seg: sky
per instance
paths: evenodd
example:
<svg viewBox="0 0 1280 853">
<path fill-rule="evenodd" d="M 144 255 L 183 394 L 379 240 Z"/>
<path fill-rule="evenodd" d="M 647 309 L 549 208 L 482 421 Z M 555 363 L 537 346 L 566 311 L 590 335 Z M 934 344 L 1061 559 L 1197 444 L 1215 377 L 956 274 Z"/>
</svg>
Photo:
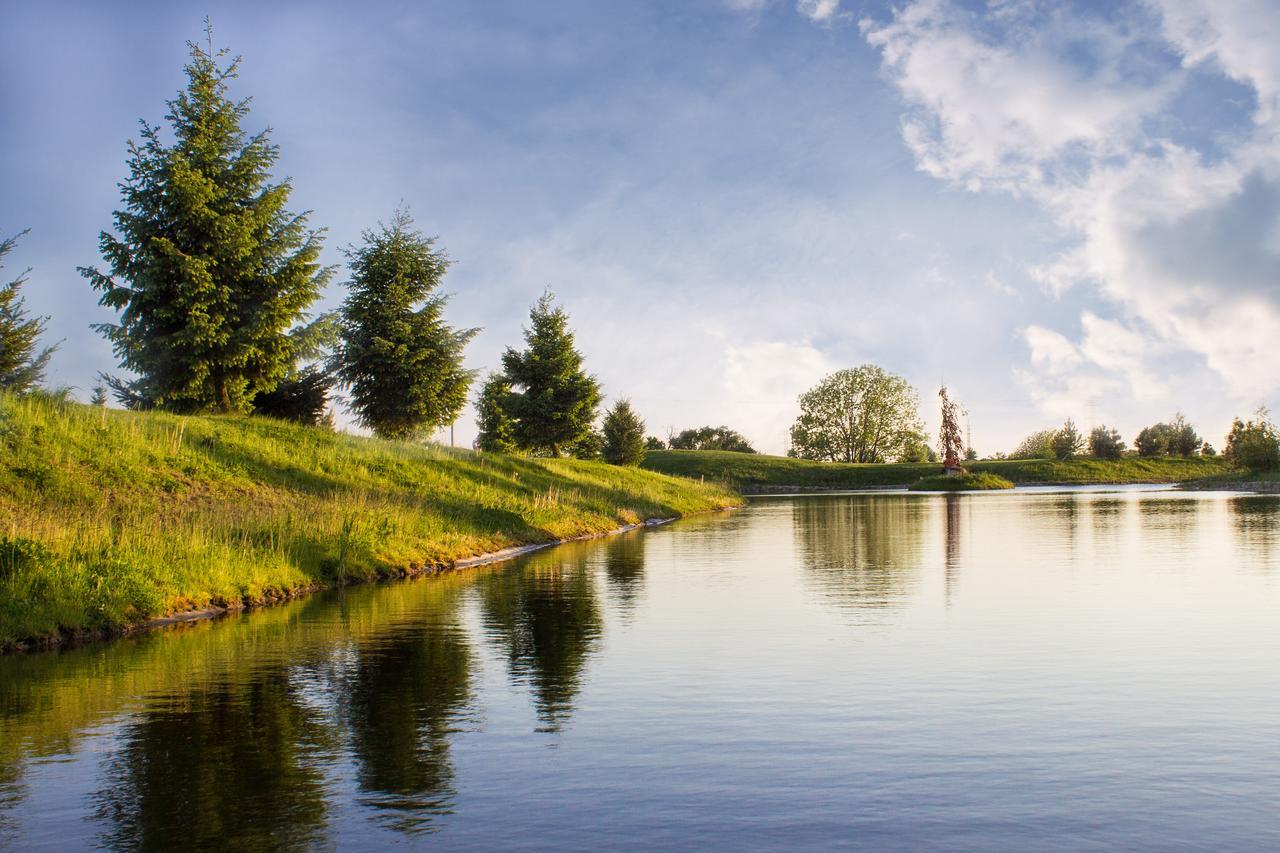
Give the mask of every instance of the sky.
<svg viewBox="0 0 1280 853">
<path fill-rule="evenodd" d="M 1129 441 L 1141 427 L 1183 411 L 1218 448 L 1232 418 L 1280 400 L 1280 30 L 1278 0 L 1150 0 L 1146 2 L 755 0 L 289 3 L 70 3 L 5 0 L 0 11 L 0 236 L 31 228 L 10 256 L 4 277 L 30 266 L 27 307 L 50 317 L 51 381 L 87 397 L 98 373 L 116 368 L 110 347 L 88 327 L 112 319 L 75 267 L 99 264 L 98 233 L 110 225 L 140 118 L 158 123 L 183 80 L 187 39 L 201 39 L 207 14 L 218 46 L 244 57 L 232 95 L 253 97 L 246 130 L 269 128 L 281 152 L 275 176 L 292 178 L 291 205 L 326 230 L 326 263 L 403 204 L 455 262 L 445 281 L 451 323 L 483 329 L 467 350 L 468 365 L 485 373 L 520 339 L 530 305 L 549 287 L 570 314 L 580 350 L 610 401 L 629 397 L 654 435 L 705 424 L 728 424 L 766 452 L 784 452 L 800 394 L 831 371 L 870 362 L 905 377 L 919 389 L 925 423 L 937 431 L 936 390 L 944 382 L 968 413 L 973 446 L 982 454 L 1008 450 L 1028 433 L 1073 418 L 1080 426 L 1115 425 Z M 315 310 L 337 307 L 344 292 L 341 267 Z M 457 423 L 458 444 L 475 436 L 471 409 Z"/>
</svg>

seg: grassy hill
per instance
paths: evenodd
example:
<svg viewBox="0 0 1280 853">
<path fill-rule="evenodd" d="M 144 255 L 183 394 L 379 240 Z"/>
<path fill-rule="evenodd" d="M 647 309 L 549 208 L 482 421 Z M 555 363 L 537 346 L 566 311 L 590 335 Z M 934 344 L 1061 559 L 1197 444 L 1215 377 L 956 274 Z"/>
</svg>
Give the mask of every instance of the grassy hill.
<svg viewBox="0 0 1280 853">
<path fill-rule="evenodd" d="M 77 632 L 115 631 L 159 615 L 197 608 L 261 603 L 334 583 L 427 570 L 502 548 L 607 532 L 623 525 L 732 506 L 739 498 L 726 488 L 593 462 L 521 459 L 356 437 L 264 419 L 177 416 L 101 409 L 43 398 L 0 396 L 0 647 Z"/>
<path fill-rule="evenodd" d="M 859 464 L 828 463 L 774 456 L 716 451 L 649 451 L 642 467 L 662 473 L 695 478 L 749 491 L 780 487 L 846 489 L 904 486 L 939 472 L 939 463 Z M 1180 482 L 1230 474 L 1231 468 L 1219 457 L 1125 458 L 1112 461 L 1096 459 L 1054 460 L 1007 460 L 966 463 L 966 468 L 976 473 L 989 472 L 1017 484 L 1042 483 L 1062 484 Z"/>
</svg>

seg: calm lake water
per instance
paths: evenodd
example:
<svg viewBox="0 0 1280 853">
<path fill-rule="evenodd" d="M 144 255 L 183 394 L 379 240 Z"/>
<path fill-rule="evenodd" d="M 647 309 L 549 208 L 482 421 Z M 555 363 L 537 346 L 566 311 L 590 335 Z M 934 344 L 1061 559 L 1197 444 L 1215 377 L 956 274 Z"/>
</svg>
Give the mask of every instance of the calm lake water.
<svg viewBox="0 0 1280 853">
<path fill-rule="evenodd" d="M 0 846 L 25 849 L 208 847 L 369 849 L 379 844 L 457 848 L 809 848 L 845 845 L 884 849 L 1280 849 L 1280 498 L 1138 490 L 953 496 L 880 494 L 755 499 L 741 511 L 538 553 L 514 563 L 429 579 L 355 588 L 239 617 L 61 653 L 0 659 Z"/>
</svg>

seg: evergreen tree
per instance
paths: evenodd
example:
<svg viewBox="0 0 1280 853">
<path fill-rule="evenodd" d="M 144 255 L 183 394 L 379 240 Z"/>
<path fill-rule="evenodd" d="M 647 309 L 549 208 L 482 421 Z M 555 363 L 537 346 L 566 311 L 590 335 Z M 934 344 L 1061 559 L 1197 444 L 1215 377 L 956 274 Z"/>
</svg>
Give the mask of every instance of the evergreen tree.
<svg viewBox="0 0 1280 853">
<path fill-rule="evenodd" d="M 590 438 L 600 396 L 599 386 L 594 377 L 582 370 L 582 357 L 575 348 L 573 334 L 568 328 L 568 315 L 553 304 L 554 296 L 548 291 L 537 302 L 530 312 L 531 326 L 524 331 L 527 348 L 521 352 L 509 347 L 503 357 L 504 371 L 514 389 L 507 399 L 507 410 L 514 422 L 514 434 L 520 448 L 534 452 L 546 452 L 555 457 Z"/>
<path fill-rule="evenodd" d="M 442 320 L 447 297 L 436 292 L 450 261 L 434 248 L 434 241 L 415 230 L 408 211 L 397 211 L 390 224 L 364 233 L 364 244 L 347 252 L 351 269 L 350 291 L 341 310 L 341 341 L 336 358 L 338 376 L 360 421 L 381 437 L 408 438 L 454 421 L 464 405 L 474 374 L 462 366 L 462 351 L 478 329 L 455 330 Z"/>
<path fill-rule="evenodd" d="M 37 351 L 38 340 L 45 330 L 48 317 L 29 317 L 26 312 L 24 301 L 18 292 L 26 281 L 27 272 L 23 272 L 10 282 L 0 286 L 0 389 L 25 394 L 41 382 L 48 363 L 57 345 Z M 19 235 L 0 241 L 0 269 L 3 269 L 3 259 L 13 248 L 19 238 L 28 232 L 24 231 Z"/>
<path fill-rule="evenodd" d="M 249 100 L 230 101 L 227 84 L 238 75 L 239 57 L 222 64 L 225 53 L 189 43 L 191 60 L 185 68 L 188 85 L 169 103 L 165 118 L 174 136 L 171 144 L 162 140 L 160 128 L 142 121 L 141 143 L 129 142 L 129 177 L 122 186 L 123 206 L 113 214 L 116 233 L 102 232 L 99 245 L 109 270 L 79 269 L 101 295 L 100 304 L 120 311 L 119 323 L 94 326 L 109 339 L 122 366 L 138 375 L 135 380 L 110 383 L 126 405 L 160 407 L 178 411 L 249 412 L 256 394 L 272 390 L 295 364 L 288 329 L 315 298 L 332 271 L 319 265 L 321 233 L 307 229 L 307 215 L 286 210 L 291 182 L 271 183 L 270 172 L 279 155 L 266 130 L 248 137 L 241 126 L 249 111 Z"/>
<path fill-rule="evenodd" d="M 1054 457 L 1061 460 L 1071 460 L 1085 448 L 1085 440 L 1080 434 L 1072 419 L 1068 418 L 1064 423 L 1063 427 L 1056 432 L 1050 441 L 1050 448 Z"/>
<path fill-rule="evenodd" d="M 332 362 L 332 350 L 338 342 L 340 329 L 338 316 L 333 312 L 323 314 L 308 324 L 295 328 L 290 334 L 295 363 L 273 390 L 258 393 L 253 402 L 253 413 L 309 425 L 326 425 L 330 416 L 328 412 L 329 394 L 336 379 L 326 362 Z"/>
<path fill-rule="evenodd" d="M 511 394 L 510 382 L 502 373 L 492 373 L 483 385 L 479 396 L 476 402 L 478 431 L 477 448 L 482 451 L 509 454 L 518 451 L 514 435 L 514 423 L 507 411 L 507 397 Z"/>
<path fill-rule="evenodd" d="M 604 439 L 603 456 L 605 461 L 616 465 L 635 466 L 644 460 L 646 450 L 644 432 L 646 426 L 635 412 L 628 400 L 620 400 L 605 414 L 602 429 Z"/>
<path fill-rule="evenodd" d="M 90 405 L 98 407 L 105 407 L 107 404 L 107 397 L 106 388 L 100 383 L 94 387 L 90 401 Z"/>
</svg>

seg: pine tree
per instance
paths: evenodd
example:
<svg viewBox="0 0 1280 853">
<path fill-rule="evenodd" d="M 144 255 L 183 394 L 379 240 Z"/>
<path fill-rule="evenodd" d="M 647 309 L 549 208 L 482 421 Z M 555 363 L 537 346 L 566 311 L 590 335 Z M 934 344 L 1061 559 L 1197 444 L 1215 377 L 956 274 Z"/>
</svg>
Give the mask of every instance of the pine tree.
<svg viewBox="0 0 1280 853">
<path fill-rule="evenodd" d="M 531 326 L 525 330 L 526 349 L 520 352 L 509 347 L 503 357 L 504 371 L 514 389 L 508 397 L 507 410 L 514 422 L 514 434 L 520 448 L 534 452 L 545 452 L 556 456 L 589 438 L 599 405 L 600 391 L 597 380 L 582 370 L 582 359 L 575 347 L 573 334 L 568 328 L 568 315 L 555 305 L 553 294 L 546 292 L 530 312 Z"/>
<path fill-rule="evenodd" d="M 477 447 L 481 451 L 510 454 L 518 450 L 514 436 L 514 424 L 507 411 L 507 398 L 511 391 L 509 380 L 502 373 L 492 373 L 484 383 L 476 403 L 478 432 Z"/>
<path fill-rule="evenodd" d="M 90 401 L 90 405 L 97 407 L 106 407 L 107 403 L 107 394 L 106 389 L 103 384 L 99 384 L 94 387 Z"/>
<path fill-rule="evenodd" d="M 294 329 L 290 334 L 295 363 L 273 390 L 258 393 L 254 399 L 252 412 L 256 415 L 276 418 L 306 424 L 332 427 L 331 415 L 328 411 L 329 394 L 336 380 L 331 368 L 332 352 L 338 343 L 340 330 L 339 319 L 336 313 L 330 312 L 321 315 L 309 323 Z"/>
<path fill-rule="evenodd" d="M 43 381 L 45 369 L 57 345 L 37 351 L 37 344 L 45 329 L 48 317 L 29 317 L 19 291 L 26 281 L 27 271 L 0 287 L 0 389 L 20 393 L 29 392 Z M 28 232 L 24 231 L 19 235 L 0 241 L 0 269 L 3 269 L 3 260 L 13 248 L 19 238 Z"/>
<path fill-rule="evenodd" d="M 603 456 L 606 462 L 617 465 L 632 466 L 639 465 L 645 457 L 646 449 L 644 433 L 646 426 L 633 409 L 629 401 L 624 399 L 619 401 L 605 414 L 602 427 L 604 439 Z"/>
<path fill-rule="evenodd" d="M 364 233 L 364 245 L 347 251 L 351 269 L 350 291 L 341 310 L 341 341 L 336 359 L 338 376 L 360 421 L 381 437 L 398 438 L 410 437 L 452 422 L 463 408 L 474 373 L 463 367 L 463 349 L 479 330 L 473 329 L 454 330 L 443 321 L 443 310 L 448 297 L 435 293 L 450 261 L 433 247 L 435 241 L 414 230 L 410 214 L 399 210 L 389 224 Z"/>
<path fill-rule="evenodd" d="M 318 260 L 323 235 L 307 228 L 307 215 L 286 210 L 291 182 L 271 183 L 270 171 L 280 155 L 266 129 L 249 137 L 241 127 L 249 111 L 249 100 L 233 101 L 228 98 L 228 82 L 237 76 L 240 58 L 221 63 L 227 51 L 215 51 L 189 42 L 188 84 L 169 104 L 165 119 L 173 133 L 173 143 L 162 141 L 160 128 L 142 121 L 141 143 L 129 141 L 129 177 L 122 186 L 123 207 L 114 214 L 115 233 L 102 232 L 99 244 L 109 271 L 86 267 L 79 270 L 101 294 L 100 304 L 120 311 L 119 323 L 94 326 L 110 341 L 122 367 L 137 374 L 137 379 L 110 383 L 127 405 L 186 411 L 248 412 L 256 395 L 273 390 L 295 364 L 288 331 L 331 274 Z"/>
</svg>

